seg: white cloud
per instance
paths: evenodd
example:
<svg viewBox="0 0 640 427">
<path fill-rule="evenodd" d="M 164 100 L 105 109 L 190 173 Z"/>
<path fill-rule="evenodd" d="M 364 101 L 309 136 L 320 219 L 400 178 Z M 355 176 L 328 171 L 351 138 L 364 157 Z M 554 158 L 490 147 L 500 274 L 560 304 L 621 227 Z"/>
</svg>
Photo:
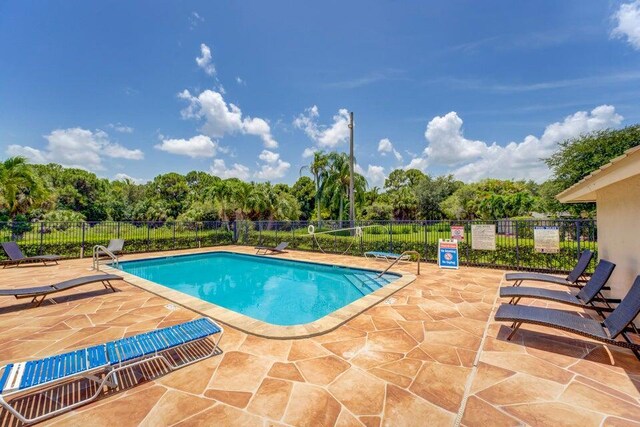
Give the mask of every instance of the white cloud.
<svg viewBox="0 0 640 427">
<path fill-rule="evenodd" d="M 235 163 L 228 169 L 223 159 L 215 159 L 212 164 L 210 168 L 210 172 L 214 175 L 224 179 L 229 178 L 237 178 L 245 180 L 250 176 L 249 168 L 241 164 Z"/>
<path fill-rule="evenodd" d="M 263 150 L 259 156 L 259 159 L 267 163 L 274 163 L 278 161 L 280 157 L 281 156 L 277 153 L 267 150 Z"/>
<path fill-rule="evenodd" d="M 260 170 L 255 173 L 255 177 L 266 180 L 278 179 L 284 177 L 291 166 L 290 163 L 279 159 L 277 162 L 273 163 L 263 164 Z"/>
<path fill-rule="evenodd" d="M 164 139 L 161 144 L 156 145 L 155 148 L 174 154 L 189 156 L 193 158 L 202 157 L 215 157 L 216 154 L 219 148 L 217 141 L 212 140 L 210 137 L 203 135 L 198 135 L 188 139 Z"/>
<path fill-rule="evenodd" d="M 386 176 L 384 171 L 384 167 L 375 165 L 369 165 L 365 174 L 364 174 L 368 181 L 369 185 L 372 186 L 383 187 Z"/>
<path fill-rule="evenodd" d="M 368 165 L 367 170 L 364 170 L 359 164 L 355 164 L 354 171 L 359 174 L 364 176 L 367 180 L 369 187 L 377 186 L 378 187 L 383 187 L 386 176 L 384 171 L 384 167 L 375 165 Z"/>
<path fill-rule="evenodd" d="M 45 153 L 38 149 L 27 146 L 13 145 L 9 145 L 6 151 L 7 155 L 12 156 L 21 156 L 27 158 L 30 162 L 38 164 L 45 164 L 49 162 Z"/>
<path fill-rule="evenodd" d="M 282 160 L 279 154 L 268 150 L 264 150 L 260 153 L 259 158 L 263 163 L 261 166 L 260 170 L 255 173 L 254 176 L 260 179 L 269 180 L 281 178 L 285 176 L 291 165 L 290 163 Z"/>
<path fill-rule="evenodd" d="M 616 113 L 614 106 L 602 105 L 595 108 L 590 112 L 580 111 L 568 116 L 561 122 L 556 122 L 547 126 L 540 138 L 529 134 L 520 142 L 511 142 L 504 147 L 494 143 L 490 145 L 482 141 L 470 140 L 464 137 L 462 129 L 462 119 L 453 111 L 442 117 L 435 117 L 428 125 L 425 134 L 428 144 L 424 151 L 423 156 L 414 158 L 404 169 L 416 168 L 424 171 L 427 167 L 435 165 L 446 165 L 454 168 L 450 171 L 459 179 L 466 181 L 476 181 L 488 177 L 501 178 L 530 179 L 541 181 L 549 177 L 550 171 L 541 159 L 550 156 L 556 149 L 559 142 L 589 132 L 619 125 L 624 118 Z"/>
<path fill-rule="evenodd" d="M 320 151 L 315 147 L 307 147 L 309 148 L 305 148 L 302 155 L 303 158 L 308 158 L 313 157 L 315 152 Z"/>
<path fill-rule="evenodd" d="M 189 105 L 181 111 L 182 117 L 186 119 L 188 118 L 202 120 L 204 121 L 201 131 L 214 138 L 222 138 L 225 134 L 242 133 L 260 136 L 266 148 L 276 148 L 278 145 L 277 141 L 273 138 L 269 124 L 266 120 L 259 118 L 246 117 L 243 119 L 242 112 L 239 107 L 231 103 L 226 103 L 221 93 L 211 90 L 205 90 L 197 96 L 192 95 L 187 89 L 177 95 L 182 99 L 189 101 Z"/>
<path fill-rule="evenodd" d="M 426 158 L 420 157 L 416 157 L 411 160 L 409 164 L 404 167 L 405 170 L 413 169 L 417 169 L 423 171 L 425 171 L 428 166 L 428 162 Z"/>
<path fill-rule="evenodd" d="M 450 166 L 476 158 L 481 154 L 486 147 L 485 142 L 470 140 L 463 137 L 462 127 L 463 121 L 458 116 L 456 112 L 451 112 L 441 117 L 437 116 L 428 123 L 425 133 L 425 138 L 430 142 L 424 152 L 432 163 L 444 164 Z"/>
<path fill-rule="evenodd" d="M 205 73 L 210 76 L 214 76 L 216 74 L 216 70 L 214 65 L 212 61 L 212 56 L 210 48 L 206 44 L 202 43 L 200 46 L 201 53 L 201 57 L 196 57 L 195 60 L 198 66 L 199 67 L 204 70 Z"/>
<path fill-rule="evenodd" d="M 134 183 L 137 184 L 143 184 L 149 181 L 145 179 L 135 178 L 130 176 L 124 173 L 119 173 L 114 176 L 114 180 L 120 181 L 129 180 Z"/>
<path fill-rule="evenodd" d="M 303 130 L 307 135 L 311 139 L 321 148 L 333 148 L 347 141 L 349 137 L 349 114 L 347 109 L 340 109 L 337 114 L 333 116 L 333 122 L 330 126 L 318 125 L 319 112 L 318 107 L 314 105 L 294 119 L 293 124 L 296 128 Z"/>
<path fill-rule="evenodd" d="M 195 11 L 190 14 L 188 18 L 189 22 L 189 26 L 191 30 L 193 30 L 201 23 L 205 21 L 204 18 L 197 12 Z"/>
<path fill-rule="evenodd" d="M 134 130 L 134 128 L 129 126 L 124 125 L 120 123 L 112 124 L 114 123 L 109 123 L 108 126 L 109 128 L 113 129 L 118 132 L 123 133 L 132 133 Z"/>
<path fill-rule="evenodd" d="M 270 127 L 268 123 L 264 120 L 260 118 L 256 118 L 246 117 L 242 123 L 244 132 L 248 134 L 260 136 L 266 148 L 278 148 L 278 143 L 272 138 Z"/>
<path fill-rule="evenodd" d="M 384 138 L 379 141 L 378 148 L 378 152 L 383 156 L 384 156 L 388 153 L 393 153 L 393 154 L 397 161 L 401 162 L 403 158 L 401 154 L 394 148 L 392 143 L 388 138 Z"/>
<path fill-rule="evenodd" d="M 619 38 L 626 38 L 627 42 L 635 48 L 640 50 L 640 0 L 636 0 L 629 3 L 621 4 L 620 8 L 614 13 L 613 17 L 617 25 L 612 31 L 611 36 Z"/>
<path fill-rule="evenodd" d="M 246 83 L 241 77 L 237 76 L 235 80 L 236 80 L 237 84 L 241 85 L 242 86 L 246 85 Z"/>
<path fill-rule="evenodd" d="M 45 151 L 26 146 L 10 145 L 7 150 L 8 155 L 23 155 L 35 163 L 43 163 L 54 162 L 66 166 L 96 171 L 105 170 L 102 160 L 103 156 L 132 160 L 138 160 L 143 159 L 144 155 L 140 149 L 129 149 L 119 144 L 110 141 L 107 133 L 100 130 L 92 131 L 80 128 L 71 128 L 67 129 L 57 129 L 43 137 L 48 141 Z"/>
</svg>

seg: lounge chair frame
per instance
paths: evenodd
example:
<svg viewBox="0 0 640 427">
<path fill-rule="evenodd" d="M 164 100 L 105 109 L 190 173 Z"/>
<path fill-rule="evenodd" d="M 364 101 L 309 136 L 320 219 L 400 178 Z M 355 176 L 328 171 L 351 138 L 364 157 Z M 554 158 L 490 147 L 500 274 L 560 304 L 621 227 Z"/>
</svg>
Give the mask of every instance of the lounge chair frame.
<svg viewBox="0 0 640 427">
<path fill-rule="evenodd" d="M 601 293 L 615 268 L 616 265 L 606 260 L 600 260 L 596 268 L 594 273 L 582 289 L 575 294 L 568 291 L 560 291 L 541 288 L 508 286 L 500 288 L 500 296 L 510 298 L 509 304 L 513 305 L 517 305 L 522 298 L 546 300 L 579 307 L 584 309 L 595 310 L 601 317 L 605 317 L 604 312 L 611 312 L 615 309 L 611 304 L 621 303 L 621 299 L 607 298 Z"/>
<path fill-rule="evenodd" d="M 373 257 L 376 259 L 380 259 L 384 260 L 388 262 L 403 261 L 409 261 L 411 258 L 409 254 L 404 255 L 400 254 L 397 254 L 389 252 L 373 251 L 364 252 L 365 258 L 369 258 Z"/>
<path fill-rule="evenodd" d="M 581 288 L 588 280 L 588 277 L 586 271 L 593 257 L 593 252 L 589 250 L 585 250 L 581 253 L 576 265 L 566 278 L 561 278 L 559 277 L 541 273 L 507 273 L 505 276 L 505 280 L 514 282 L 512 286 L 517 287 L 521 285 L 525 281 L 538 281 L 557 284 L 565 286 Z M 608 290 L 609 286 L 603 289 Z M 515 278 L 511 279 L 510 280 L 510 276 Z"/>
<path fill-rule="evenodd" d="M 631 349 L 640 361 L 640 343 L 636 343 L 629 338 L 628 333 L 640 334 L 634 323 L 635 318 L 640 314 L 640 274 L 635 280 L 629 291 L 618 306 L 601 322 L 590 318 L 586 318 L 560 310 L 546 308 L 526 306 L 516 306 L 508 304 L 504 304 L 499 307 L 494 317 L 496 321 L 510 321 L 512 330 L 506 340 L 510 340 L 524 323 L 548 327 L 587 337 L 596 341 L 625 348 Z M 620 335 L 624 341 L 617 340 Z"/>
<path fill-rule="evenodd" d="M 262 246 L 256 246 L 255 248 L 256 250 L 256 254 L 259 254 L 266 255 L 270 253 L 275 253 L 277 254 L 286 253 L 285 249 L 289 246 L 289 242 L 281 242 L 280 244 L 274 247 Z"/>
<path fill-rule="evenodd" d="M 61 257 L 57 255 L 43 255 L 28 257 L 24 256 L 20 248 L 16 242 L 3 242 L 2 246 L 9 259 L 7 260 L 0 261 L 3 265 L 3 269 L 9 266 L 15 265 L 17 267 L 24 263 L 33 263 L 42 262 L 44 266 L 51 265 L 46 262 L 57 264 Z M 19 253 L 22 257 L 15 258 L 13 257 Z M 11 248 L 13 249 L 7 249 L 7 247 Z"/>
<path fill-rule="evenodd" d="M 124 280 L 122 277 L 110 274 L 102 274 L 104 275 L 86 276 L 61 282 L 46 286 L 41 286 L 32 288 L 10 289 L 3 290 L 0 296 L 12 296 L 18 299 L 22 299 L 31 298 L 30 304 L 34 307 L 39 307 L 49 295 L 94 283 L 102 283 L 105 289 L 115 292 L 118 290 L 111 284 L 111 280 Z"/>
<path fill-rule="evenodd" d="M 156 360 L 160 362 L 171 372 L 206 359 L 218 354 L 220 342 L 224 333 L 223 327 L 213 321 L 219 332 L 200 339 L 190 341 L 142 356 L 137 358 L 114 364 L 107 363 L 71 376 L 61 378 L 57 380 L 44 383 L 31 387 L 4 394 L 0 393 L 0 405 L 8 411 L 24 424 L 34 424 L 56 416 L 96 400 L 103 391 L 103 387 L 114 388 L 118 387 L 116 374 L 121 371 Z M 38 390 L 43 390 L 51 387 L 82 378 L 89 380 L 98 384 L 95 392 L 90 396 L 82 400 L 44 414 L 30 418 L 24 415 L 6 400 L 10 397 L 15 397 L 32 393 Z M 185 345 L 197 343 L 204 341 L 213 341 L 213 347 L 210 352 L 180 364 L 175 363 L 165 356 L 167 352 L 177 349 Z M 105 373 L 102 378 L 95 375 L 101 372 Z M 214 335 L 219 335 L 217 340 L 210 338 Z M 6 365 L 0 368 L 6 369 Z"/>
</svg>

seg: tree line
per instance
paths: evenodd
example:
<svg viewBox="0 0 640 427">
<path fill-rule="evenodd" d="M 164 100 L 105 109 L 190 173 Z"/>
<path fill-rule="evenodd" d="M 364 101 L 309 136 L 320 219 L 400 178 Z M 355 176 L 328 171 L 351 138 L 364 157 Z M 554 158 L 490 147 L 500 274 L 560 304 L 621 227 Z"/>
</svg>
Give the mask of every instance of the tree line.
<svg viewBox="0 0 640 427">
<path fill-rule="evenodd" d="M 202 171 L 192 171 L 184 175 L 172 172 L 156 176 L 152 181 L 142 184 L 126 179 L 111 181 L 81 169 L 64 167 L 57 164 L 30 164 L 24 157 L 12 157 L 0 162 L 0 222 L 11 220 L 16 222 L 41 220 L 52 221 L 133 221 L 302 220 L 347 219 L 349 210 L 349 162 L 346 153 L 330 152 L 316 152 L 309 165 L 300 169 L 300 176 L 294 184 L 245 182 L 236 178 L 222 179 Z M 555 216 L 567 211 L 571 216 L 594 216 L 593 204 L 560 205 L 554 196 L 591 172 L 640 142 L 640 124 L 621 129 L 600 130 L 561 142 L 556 153 L 544 160 L 552 172 L 552 177 L 541 185 L 531 180 L 509 180 L 487 179 L 473 183 L 463 183 L 451 175 L 431 176 L 416 169 L 395 169 L 385 179 L 383 188 L 369 187 L 364 176 L 356 173 L 354 178 L 356 213 L 358 219 L 374 220 L 459 219 L 493 219 L 527 216 L 533 211 Z"/>
</svg>

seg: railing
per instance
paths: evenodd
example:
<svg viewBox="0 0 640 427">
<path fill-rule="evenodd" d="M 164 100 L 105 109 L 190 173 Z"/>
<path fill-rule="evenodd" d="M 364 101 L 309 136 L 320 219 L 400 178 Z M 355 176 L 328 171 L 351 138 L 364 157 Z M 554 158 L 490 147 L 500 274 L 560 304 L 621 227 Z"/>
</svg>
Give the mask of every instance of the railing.
<svg viewBox="0 0 640 427">
<path fill-rule="evenodd" d="M 378 274 L 377 278 L 381 277 L 383 275 L 387 272 L 396 264 L 402 260 L 404 255 L 416 255 L 417 257 L 417 275 L 420 275 L 420 260 L 421 256 L 419 252 L 411 250 L 407 251 L 404 251 L 398 258 L 394 260 L 392 264 L 388 266 L 385 270 Z"/>
<path fill-rule="evenodd" d="M 434 220 L 412 221 L 324 221 L 320 222 L 298 221 L 276 221 L 134 222 L 46 222 L 22 223 L 0 222 L 0 241 L 16 240 L 26 255 L 58 254 L 67 258 L 83 257 L 94 245 L 106 245 L 111 238 L 125 239 L 124 253 L 146 252 L 204 247 L 233 244 L 254 246 L 261 245 L 274 245 L 287 240 L 291 249 L 320 252 L 319 244 L 324 252 L 361 256 L 368 251 L 379 251 L 399 253 L 410 250 L 418 252 L 422 261 L 435 263 L 437 259 L 437 243 L 440 238 L 451 238 L 451 225 L 463 226 L 465 239 L 459 243 L 459 257 L 461 265 L 485 266 L 516 270 L 531 270 L 551 272 L 563 272 L 571 269 L 581 251 L 587 248 L 597 253 L 597 222 L 589 219 L 553 220 L 512 219 L 491 221 L 448 221 Z M 534 250 L 533 228 L 537 226 L 558 226 L 560 233 L 560 250 L 557 254 L 539 253 Z M 472 224 L 496 224 L 496 250 L 476 250 L 472 248 L 471 228 Z M 364 234 L 357 236 L 348 230 L 335 233 L 318 234 L 322 231 L 361 226 Z M 315 225 L 316 240 L 308 232 L 308 225 Z M 594 262 L 588 271 L 593 271 Z M 5 255 L 0 252 L 0 260 Z"/>
<path fill-rule="evenodd" d="M 100 245 L 95 245 L 93 248 L 93 252 L 92 256 L 93 260 L 93 264 L 92 269 L 99 271 L 100 257 L 101 253 L 107 255 L 114 263 L 116 268 L 118 268 L 119 264 L 117 256 L 110 251 L 109 249 L 104 246 Z"/>
</svg>

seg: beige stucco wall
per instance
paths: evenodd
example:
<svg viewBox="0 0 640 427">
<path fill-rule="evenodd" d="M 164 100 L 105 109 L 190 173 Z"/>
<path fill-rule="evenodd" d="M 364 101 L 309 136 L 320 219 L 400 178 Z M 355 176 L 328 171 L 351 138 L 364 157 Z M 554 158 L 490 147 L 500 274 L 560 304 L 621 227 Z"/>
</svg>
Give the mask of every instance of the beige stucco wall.
<svg viewBox="0 0 640 427">
<path fill-rule="evenodd" d="M 640 174 L 616 183 L 597 191 L 596 195 L 597 203 L 598 243 L 599 257 L 615 262 L 616 266 L 610 281 L 611 287 L 611 297 L 622 298 L 626 293 L 635 279 L 640 273 Z"/>
</svg>

